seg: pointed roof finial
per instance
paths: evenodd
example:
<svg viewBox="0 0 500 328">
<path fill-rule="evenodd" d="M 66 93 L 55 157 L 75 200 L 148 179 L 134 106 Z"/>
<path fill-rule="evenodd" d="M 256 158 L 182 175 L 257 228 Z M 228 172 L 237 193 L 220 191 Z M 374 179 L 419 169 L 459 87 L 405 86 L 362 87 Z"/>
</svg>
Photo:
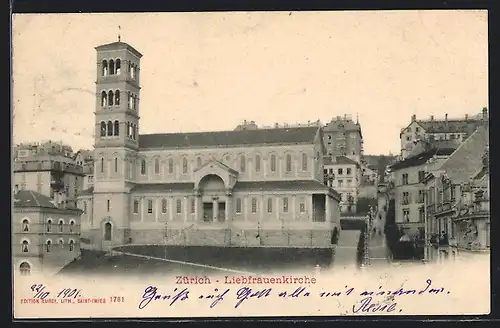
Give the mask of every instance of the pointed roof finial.
<svg viewBox="0 0 500 328">
<path fill-rule="evenodd" d="M 355 114 L 357 115 L 356 118 L 357 122 L 356 120 L 356 124 L 359 124 L 359 113 Z"/>
<path fill-rule="evenodd" d="M 121 42 L 121 27 L 119 24 L 118 29 L 119 30 L 118 37 L 118 42 Z"/>
</svg>

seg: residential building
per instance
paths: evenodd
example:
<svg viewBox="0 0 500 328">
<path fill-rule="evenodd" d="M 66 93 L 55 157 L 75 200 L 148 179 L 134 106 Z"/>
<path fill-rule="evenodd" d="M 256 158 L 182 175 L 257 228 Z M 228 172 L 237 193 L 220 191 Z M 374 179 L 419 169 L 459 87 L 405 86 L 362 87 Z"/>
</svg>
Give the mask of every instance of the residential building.
<svg viewBox="0 0 500 328">
<path fill-rule="evenodd" d="M 363 138 L 359 121 L 354 122 L 350 116 L 344 115 L 343 117 L 339 116 L 333 119 L 323 127 L 323 136 L 326 149 L 327 155 L 331 157 L 340 156 L 345 156 L 359 163 L 363 155 Z"/>
<path fill-rule="evenodd" d="M 81 150 L 76 153 L 75 157 L 75 161 L 77 165 L 83 166 L 83 175 L 84 173 L 83 182 L 83 191 L 93 187 L 94 175 L 94 167 L 93 152 L 89 150 Z"/>
<path fill-rule="evenodd" d="M 78 193 L 83 190 L 83 179 L 84 175 L 82 166 L 77 164 L 71 148 L 60 143 L 49 142 L 41 143 L 22 144 L 15 147 L 14 152 L 13 174 L 14 186 L 16 186 L 21 190 L 33 190 L 54 200 L 59 203 L 62 202 L 67 203 L 69 207 L 76 207 Z"/>
<path fill-rule="evenodd" d="M 321 128 L 316 126 L 288 128 L 258 129 L 238 129 L 231 131 L 180 133 L 140 134 L 140 78 L 142 54 L 128 44 L 119 41 L 96 47 L 97 54 L 96 107 L 95 115 L 94 186 L 82 193 L 79 204 L 85 213 L 82 217 L 82 237 L 90 246 L 105 249 L 124 244 L 157 244 L 235 246 L 304 246 L 331 247 L 334 232 L 339 222 L 339 193 L 323 184 L 323 157 L 325 150 Z"/>
<path fill-rule="evenodd" d="M 52 274 L 57 272 L 80 255 L 80 243 L 79 236 L 81 211 L 74 208 L 68 208 L 63 204 L 57 204 L 50 198 L 35 191 L 27 190 L 21 190 L 15 188 L 13 196 L 12 237 L 12 249 L 14 273 L 24 276 L 34 273 Z"/>
<path fill-rule="evenodd" d="M 455 144 L 456 147 L 475 131 L 478 126 L 487 125 L 489 120 L 487 108 L 483 108 L 482 113 L 476 116 L 472 116 L 466 115 L 462 118 L 449 118 L 447 113 L 443 119 L 436 119 L 432 116 L 426 120 L 417 120 L 416 115 L 411 116 L 411 121 L 408 126 L 401 130 L 400 136 L 401 144 L 401 160 L 409 156 L 416 143 L 420 140 L 424 140 L 431 143 L 438 140 L 443 141 L 448 141 Z"/>
<path fill-rule="evenodd" d="M 427 174 L 425 179 L 427 220 L 426 229 L 429 243 L 426 252 L 427 260 L 440 262 L 454 258 L 464 252 L 475 251 L 488 251 L 490 246 L 490 217 L 489 160 L 489 135 L 487 126 L 481 126 L 466 140 L 459 147 L 450 157 Z"/>
<path fill-rule="evenodd" d="M 417 239 L 424 239 L 424 234 L 425 210 L 424 203 L 425 187 L 423 183 L 426 173 L 432 171 L 435 166 L 443 162 L 456 149 L 450 148 L 434 148 L 417 155 L 409 157 L 390 166 L 392 191 L 395 201 L 395 216 L 396 224 L 405 231 L 407 235 Z"/>
<path fill-rule="evenodd" d="M 325 184 L 339 192 L 341 196 L 340 202 L 339 204 L 341 213 L 356 213 L 356 207 L 358 199 L 358 190 L 361 179 L 361 171 L 359 163 L 345 156 L 338 156 L 332 157 L 328 156 L 324 158 L 324 168 Z"/>
</svg>

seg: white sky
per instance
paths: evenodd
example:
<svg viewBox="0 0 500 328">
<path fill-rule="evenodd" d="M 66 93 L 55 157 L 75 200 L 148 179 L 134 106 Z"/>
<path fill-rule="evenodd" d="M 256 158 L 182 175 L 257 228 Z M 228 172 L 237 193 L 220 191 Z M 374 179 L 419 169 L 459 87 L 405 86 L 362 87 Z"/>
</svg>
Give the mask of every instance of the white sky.
<svg viewBox="0 0 500 328">
<path fill-rule="evenodd" d="M 399 131 L 408 124 L 412 113 L 423 119 L 431 115 L 453 117 L 479 113 L 488 103 L 488 62 L 487 11 L 443 11 L 367 12 L 290 12 L 89 14 L 14 15 L 13 24 L 13 80 L 14 142 L 61 140 L 75 149 L 92 147 L 94 126 L 96 63 L 95 46 L 117 41 L 118 26 L 121 26 L 122 41 L 130 44 L 145 55 L 141 61 L 141 133 L 231 130 L 244 119 L 255 120 L 258 125 L 271 125 L 275 122 L 305 122 L 320 119 L 325 122 L 338 115 L 351 114 L 354 120 L 358 112 L 363 132 L 366 154 L 399 153 Z"/>
</svg>

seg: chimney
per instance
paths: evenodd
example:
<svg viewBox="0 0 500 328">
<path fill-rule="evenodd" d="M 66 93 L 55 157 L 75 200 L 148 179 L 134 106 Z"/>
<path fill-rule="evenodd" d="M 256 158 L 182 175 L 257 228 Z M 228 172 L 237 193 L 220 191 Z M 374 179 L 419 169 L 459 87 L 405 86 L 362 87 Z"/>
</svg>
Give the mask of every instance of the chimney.
<svg viewBox="0 0 500 328">
<path fill-rule="evenodd" d="M 278 128 L 279 126 L 279 124 L 277 123 L 275 123 L 275 128 Z"/>
<path fill-rule="evenodd" d="M 244 120 L 244 125 L 247 125 L 247 120 Z"/>
<path fill-rule="evenodd" d="M 412 123 L 414 121 L 416 121 L 416 116 L 414 113 L 411 118 Z"/>
<path fill-rule="evenodd" d="M 465 119 L 467 122 L 468 118 L 468 114 L 465 114 Z"/>
<path fill-rule="evenodd" d="M 432 114 L 430 117 L 431 122 L 432 121 L 434 120 L 434 116 Z"/>
</svg>

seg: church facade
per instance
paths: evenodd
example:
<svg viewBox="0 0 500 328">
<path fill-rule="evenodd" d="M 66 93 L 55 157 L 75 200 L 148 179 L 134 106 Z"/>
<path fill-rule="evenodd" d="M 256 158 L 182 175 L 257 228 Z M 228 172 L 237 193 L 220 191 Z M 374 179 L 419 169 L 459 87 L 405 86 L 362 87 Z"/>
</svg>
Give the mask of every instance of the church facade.
<svg viewBox="0 0 500 328">
<path fill-rule="evenodd" d="M 339 194 L 323 183 L 323 158 L 325 151 L 321 127 L 306 127 L 207 132 L 151 134 L 140 134 L 140 52 L 122 41 L 96 47 L 97 55 L 94 168 L 94 185 L 79 196 L 79 207 L 83 210 L 81 226 L 82 245 L 104 250 L 123 244 L 249 246 L 331 247 L 336 237 L 339 220 Z"/>
</svg>

